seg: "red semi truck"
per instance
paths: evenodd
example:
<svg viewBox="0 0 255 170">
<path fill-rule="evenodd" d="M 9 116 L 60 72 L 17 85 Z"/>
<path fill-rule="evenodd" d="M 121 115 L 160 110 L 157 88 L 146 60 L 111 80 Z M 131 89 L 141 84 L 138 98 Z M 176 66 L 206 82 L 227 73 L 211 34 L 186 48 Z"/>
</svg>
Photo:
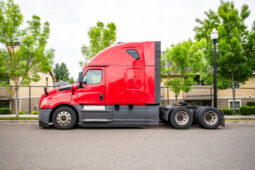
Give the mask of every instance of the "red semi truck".
<svg viewBox="0 0 255 170">
<path fill-rule="evenodd" d="M 115 127 L 140 126 L 158 124 L 160 120 L 178 129 L 182 129 L 190 127 L 193 122 L 198 122 L 203 128 L 216 128 L 220 125 L 224 125 L 224 117 L 223 113 L 215 108 L 211 107 L 184 105 L 174 106 L 160 106 L 160 77 L 161 55 L 161 43 L 158 41 L 154 42 L 146 42 L 124 43 L 113 46 L 106 49 L 96 55 L 84 66 L 83 71 L 79 73 L 78 81 L 76 84 L 57 88 L 49 91 L 45 88 L 45 92 L 41 97 L 39 105 L 39 125 L 42 127 L 48 127 L 51 121 L 56 129 L 68 129 L 72 128 L 77 124 L 83 127 Z"/>
</svg>

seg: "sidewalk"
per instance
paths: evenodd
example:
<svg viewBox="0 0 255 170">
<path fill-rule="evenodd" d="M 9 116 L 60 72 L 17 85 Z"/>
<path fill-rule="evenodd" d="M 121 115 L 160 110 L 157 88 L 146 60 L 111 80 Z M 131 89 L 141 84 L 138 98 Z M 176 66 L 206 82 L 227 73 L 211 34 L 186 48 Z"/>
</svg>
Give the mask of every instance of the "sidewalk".
<svg viewBox="0 0 255 170">
<path fill-rule="evenodd" d="M 225 119 L 255 119 L 255 115 L 225 115 L 225 117 L 224 115 Z"/>
</svg>

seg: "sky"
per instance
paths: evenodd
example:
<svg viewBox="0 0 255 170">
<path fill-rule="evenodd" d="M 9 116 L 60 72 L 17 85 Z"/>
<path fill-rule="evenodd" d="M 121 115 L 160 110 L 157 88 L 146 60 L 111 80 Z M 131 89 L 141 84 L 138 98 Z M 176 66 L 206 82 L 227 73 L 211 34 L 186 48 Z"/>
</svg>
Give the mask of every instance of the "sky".
<svg viewBox="0 0 255 170">
<path fill-rule="evenodd" d="M 89 45 L 89 39 L 87 34 L 90 27 L 95 25 L 97 21 L 102 21 L 106 24 L 113 21 L 117 27 L 117 42 L 157 41 L 161 41 L 162 45 L 162 51 L 174 44 L 194 37 L 195 34 L 193 29 L 196 25 L 195 18 L 205 19 L 204 11 L 211 9 L 216 12 L 221 0 L 14 0 L 19 4 L 21 11 L 24 16 L 24 21 L 30 20 L 33 14 L 40 16 L 43 22 L 48 21 L 50 24 L 50 39 L 49 37 L 47 48 L 55 48 L 54 64 L 64 62 L 67 66 L 71 75 L 76 79 L 79 73 L 82 69 L 79 65 L 79 61 L 84 59 L 81 52 L 81 46 L 84 44 Z M 243 4 L 249 5 L 251 13 L 246 22 L 250 30 L 252 23 L 255 19 L 255 0 L 234 0 L 235 5 L 239 10 Z"/>
</svg>

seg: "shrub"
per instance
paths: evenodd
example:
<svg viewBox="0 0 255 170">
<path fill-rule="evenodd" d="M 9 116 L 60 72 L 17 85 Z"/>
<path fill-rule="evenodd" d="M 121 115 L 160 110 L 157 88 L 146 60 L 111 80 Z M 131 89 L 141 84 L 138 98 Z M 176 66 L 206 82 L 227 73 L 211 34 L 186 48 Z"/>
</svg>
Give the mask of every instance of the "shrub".
<svg viewBox="0 0 255 170">
<path fill-rule="evenodd" d="M 38 115 L 40 113 L 38 111 L 34 110 L 34 112 L 33 110 L 31 114 L 34 115 Z"/>
<path fill-rule="evenodd" d="M 27 114 L 27 113 L 23 111 L 22 111 L 17 112 L 21 115 Z"/>
<path fill-rule="evenodd" d="M 242 115 L 248 115 L 255 114 L 255 106 L 243 106 L 241 107 L 240 108 L 239 113 Z"/>
<path fill-rule="evenodd" d="M 224 115 L 233 115 L 233 110 L 227 108 L 223 108 L 222 110 L 224 113 Z"/>
<path fill-rule="evenodd" d="M 255 101 L 249 101 L 251 102 L 247 102 L 247 106 L 255 106 Z"/>
<path fill-rule="evenodd" d="M 0 108 L 0 114 L 11 114 L 11 110 L 8 108 Z"/>
</svg>

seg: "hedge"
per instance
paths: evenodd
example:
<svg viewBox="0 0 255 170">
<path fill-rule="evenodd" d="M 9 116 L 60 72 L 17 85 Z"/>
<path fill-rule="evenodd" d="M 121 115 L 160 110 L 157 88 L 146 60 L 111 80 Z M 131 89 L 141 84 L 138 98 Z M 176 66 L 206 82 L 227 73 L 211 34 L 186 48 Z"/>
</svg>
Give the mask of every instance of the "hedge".
<svg viewBox="0 0 255 170">
<path fill-rule="evenodd" d="M 34 112 L 33 110 L 31 114 L 34 115 L 38 115 L 39 114 L 38 111 L 34 110 Z"/>
<path fill-rule="evenodd" d="M 21 115 L 27 114 L 27 113 L 23 111 L 22 111 L 17 112 Z"/>
<path fill-rule="evenodd" d="M 233 115 L 233 110 L 227 108 L 223 108 L 222 110 L 224 113 L 224 115 Z"/>
<path fill-rule="evenodd" d="M 0 114 L 11 114 L 11 110 L 8 108 L 0 108 Z"/>
<path fill-rule="evenodd" d="M 255 101 L 249 101 L 251 102 L 247 102 L 247 106 L 255 106 Z"/>
<path fill-rule="evenodd" d="M 248 115 L 255 114 L 255 106 L 243 106 L 241 107 L 240 108 L 239 113 L 242 115 Z"/>
</svg>

